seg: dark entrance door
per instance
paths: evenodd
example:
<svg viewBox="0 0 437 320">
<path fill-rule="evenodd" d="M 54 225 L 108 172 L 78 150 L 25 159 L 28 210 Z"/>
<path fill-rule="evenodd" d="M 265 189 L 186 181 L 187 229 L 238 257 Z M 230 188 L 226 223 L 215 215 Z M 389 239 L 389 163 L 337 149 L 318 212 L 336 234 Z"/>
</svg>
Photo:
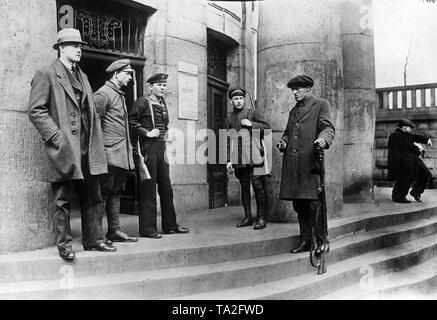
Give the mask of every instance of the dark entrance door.
<svg viewBox="0 0 437 320">
<path fill-rule="evenodd" d="M 208 129 L 214 130 L 216 141 L 216 159 L 215 163 L 208 163 L 209 201 L 209 208 L 216 208 L 225 206 L 227 203 L 227 182 L 226 164 L 219 164 L 219 138 L 219 130 L 224 128 L 224 123 L 227 112 L 226 101 L 227 84 L 211 77 L 208 77 L 207 99 L 208 109 Z M 214 146 L 209 146 L 210 148 Z"/>
<path fill-rule="evenodd" d="M 207 93 L 207 103 L 208 111 L 207 115 L 208 123 L 208 129 L 214 130 L 216 143 L 215 149 L 216 161 L 210 161 L 207 167 L 208 173 L 207 173 L 209 189 L 209 208 L 214 208 L 226 206 L 227 202 L 227 185 L 228 179 L 226 169 L 226 164 L 219 164 L 219 130 L 224 128 L 224 122 L 227 115 L 227 99 L 226 95 L 229 84 L 226 82 L 227 76 L 227 45 L 222 41 L 210 30 L 207 31 L 207 72 L 208 76 Z M 208 146 L 209 149 L 215 146 Z"/>
</svg>

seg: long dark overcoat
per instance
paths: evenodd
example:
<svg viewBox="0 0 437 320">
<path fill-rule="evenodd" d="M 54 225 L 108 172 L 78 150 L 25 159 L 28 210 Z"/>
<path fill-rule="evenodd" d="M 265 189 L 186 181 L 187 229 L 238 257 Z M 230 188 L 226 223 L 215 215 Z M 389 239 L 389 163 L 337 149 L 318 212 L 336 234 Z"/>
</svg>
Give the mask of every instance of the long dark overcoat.
<svg viewBox="0 0 437 320">
<path fill-rule="evenodd" d="M 123 92 L 117 88 L 115 84 L 108 80 L 101 88 L 95 92 L 94 96 L 96 109 L 101 119 L 101 124 L 103 133 L 104 145 L 106 153 L 106 158 L 109 166 L 113 166 L 129 170 L 134 169 L 132 149 L 129 132 L 128 112 Z"/>
<path fill-rule="evenodd" d="M 431 175 L 428 168 L 424 164 L 419 157 L 420 153 L 419 148 L 414 143 L 414 142 L 426 144 L 429 138 L 423 136 L 402 131 L 402 130 L 398 128 L 389 136 L 388 145 L 388 180 L 396 180 L 400 175 L 407 176 L 409 180 L 414 180 L 416 175 L 416 170 L 418 166 L 421 166 Z"/>
<path fill-rule="evenodd" d="M 54 182 L 78 179 L 84 179 L 81 167 L 81 148 L 80 143 L 81 131 L 81 112 L 65 68 L 61 61 L 57 59 L 52 64 L 37 71 L 32 79 L 28 107 L 28 116 L 42 137 L 48 159 L 44 162 L 42 170 L 42 180 L 49 182 Z M 88 103 L 90 125 L 88 153 L 89 161 L 89 168 L 91 175 L 97 175 L 107 173 L 107 165 L 104 148 L 100 119 L 96 112 L 92 90 L 87 77 L 79 68 L 79 73 L 83 83 L 82 103 Z"/>
<path fill-rule="evenodd" d="M 335 129 L 331 120 L 330 106 L 328 101 L 313 96 L 305 98 L 304 104 L 299 103 L 290 111 L 287 126 L 281 139 L 287 143 L 287 147 L 283 155 L 282 171 L 279 197 L 284 200 L 303 199 L 317 199 L 317 189 L 319 185 L 319 176 L 315 171 L 317 168 L 317 163 L 313 153 L 313 147 L 314 141 L 318 138 L 324 138 L 329 147 L 333 141 L 335 133 Z"/>
</svg>

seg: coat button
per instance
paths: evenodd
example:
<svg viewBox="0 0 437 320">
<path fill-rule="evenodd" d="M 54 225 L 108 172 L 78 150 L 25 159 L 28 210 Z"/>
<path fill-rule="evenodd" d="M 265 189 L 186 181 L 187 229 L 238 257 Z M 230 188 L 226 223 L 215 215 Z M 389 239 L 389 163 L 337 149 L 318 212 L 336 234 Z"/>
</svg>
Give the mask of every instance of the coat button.
<svg viewBox="0 0 437 320">
<path fill-rule="evenodd" d="M 70 115 L 73 117 L 77 116 L 75 115 L 77 114 L 73 111 L 74 112 L 70 112 Z"/>
<path fill-rule="evenodd" d="M 77 134 L 77 130 L 72 130 L 72 134 L 75 135 Z"/>
<path fill-rule="evenodd" d="M 72 121 L 71 124 L 72 126 L 76 126 L 76 121 Z"/>
</svg>

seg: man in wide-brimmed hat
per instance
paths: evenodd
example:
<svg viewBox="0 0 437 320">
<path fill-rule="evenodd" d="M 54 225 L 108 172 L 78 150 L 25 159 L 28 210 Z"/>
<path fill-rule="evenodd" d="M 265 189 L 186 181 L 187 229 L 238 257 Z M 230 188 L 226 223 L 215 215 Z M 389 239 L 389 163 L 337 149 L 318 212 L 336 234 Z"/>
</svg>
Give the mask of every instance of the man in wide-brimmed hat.
<svg viewBox="0 0 437 320">
<path fill-rule="evenodd" d="M 70 223 L 71 207 L 75 193 L 80 202 L 82 225 L 82 243 L 85 250 L 113 251 L 117 249 L 106 243 L 96 224 L 96 215 L 101 209 L 102 202 L 101 198 L 99 176 L 107 172 L 107 168 L 100 121 L 95 109 L 93 93 L 87 77 L 78 65 L 81 58 L 82 45 L 86 44 L 82 39 L 79 31 L 71 27 L 58 31 L 57 40 L 53 46 L 58 52 L 58 58 L 51 64 L 41 69 L 37 70 L 32 80 L 28 106 L 28 114 L 31 121 L 38 131 L 45 143 L 45 147 L 48 158 L 42 169 L 44 181 L 51 182 L 54 199 L 54 216 L 56 235 L 56 243 L 60 257 L 68 261 L 75 259 L 75 253 L 72 248 L 72 239 Z"/>
<path fill-rule="evenodd" d="M 431 139 L 424 136 L 410 133 L 415 126 L 409 119 L 401 119 L 398 124 L 398 128 L 389 136 L 388 145 L 388 179 L 396 181 L 392 193 L 392 198 L 393 202 L 406 203 L 412 202 L 406 198 L 413 181 L 415 183 L 410 193 L 416 201 L 421 202 L 421 196 L 425 189 L 431 174 L 429 170 L 420 158 L 420 150 L 415 143 L 432 145 Z"/>
</svg>

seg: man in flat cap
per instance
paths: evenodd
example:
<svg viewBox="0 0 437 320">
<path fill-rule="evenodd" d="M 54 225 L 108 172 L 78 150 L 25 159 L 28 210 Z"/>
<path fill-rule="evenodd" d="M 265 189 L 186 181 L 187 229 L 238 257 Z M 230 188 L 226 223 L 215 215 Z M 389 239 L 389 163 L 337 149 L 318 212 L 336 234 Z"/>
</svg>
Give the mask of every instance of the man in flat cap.
<svg viewBox="0 0 437 320">
<path fill-rule="evenodd" d="M 124 189 L 127 181 L 127 172 L 134 169 L 132 149 L 129 133 L 128 113 L 123 90 L 132 80 L 133 70 L 128 59 L 115 60 L 105 71 L 112 76 L 104 85 L 95 92 L 94 97 L 97 112 L 100 116 L 103 135 L 104 144 L 108 166 L 108 173 L 102 176 L 101 183 L 101 189 L 103 204 L 101 213 L 98 218 L 98 226 L 102 228 L 102 219 L 106 211 L 108 225 L 106 236 L 110 241 L 119 242 L 135 242 L 138 238 L 129 236 L 121 230 L 119 218 L 121 193 Z"/>
<path fill-rule="evenodd" d="M 140 152 L 144 157 L 146 165 L 150 173 L 151 179 L 140 182 L 139 195 L 139 233 L 141 237 L 146 237 L 154 239 L 159 239 L 163 237 L 157 228 L 157 210 L 156 187 L 158 184 L 158 191 L 160 198 L 162 221 L 162 232 L 166 234 L 183 233 L 189 233 L 188 229 L 177 224 L 175 210 L 173 202 L 173 191 L 170 180 L 169 165 L 166 159 L 166 137 L 168 129 L 169 118 L 168 111 L 164 98 L 167 87 L 167 81 L 168 75 L 164 73 L 156 73 L 147 80 L 150 86 L 150 95 L 142 97 L 136 100 L 133 107 L 129 112 L 129 122 L 132 133 L 138 136 L 140 142 L 141 148 Z"/>
<path fill-rule="evenodd" d="M 113 251 L 117 249 L 105 243 L 103 236 L 99 231 L 96 221 L 96 215 L 100 212 L 102 203 L 100 189 L 99 176 L 108 172 L 107 168 L 100 120 L 95 108 L 92 90 L 87 77 L 82 71 L 78 65 L 81 58 L 82 40 L 78 30 L 71 28 L 67 28 L 58 32 L 57 41 L 53 46 L 58 52 L 59 58 L 49 65 L 37 71 L 32 79 L 28 107 L 28 114 L 31 121 L 42 137 L 48 159 L 44 162 L 43 175 L 43 181 L 51 182 L 54 199 L 54 216 L 56 235 L 56 243 L 60 257 L 68 261 L 75 259 L 75 253 L 72 247 L 72 238 L 70 224 L 70 216 L 74 193 L 80 201 L 82 227 L 82 243 L 85 250 Z"/>
<path fill-rule="evenodd" d="M 279 198 L 293 201 L 293 207 L 298 215 L 300 230 L 300 244 L 291 250 L 291 253 L 298 253 L 310 250 L 312 230 L 316 214 L 320 206 L 317 193 L 319 185 L 319 174 L 317 170 L 317 163 L 313 151 L 315 146 L 326 149 L 332 144 L 335 134 L 335 130 L 332 122 L 329 102 L 313 95 L 311 89 L 314 83 L 313 79 L 306 75 L 298 75 L 290 80 L 287 85 L 291 90 L 297 103 L 290 111 L 288 122 L 283 135 L 277 146 L 283 154 L 282 172 Z M 316 235 L 317 246 L 321 246 L 322 242 L 320 235 Z"/>
<path fill-rule="evenodd" d="M 413 182 L 414 184 L 410 194 L 416 201 L 421 202 L 421 195 L 424 191 L 431 175 L 430 172 L 419 156 L 421 152 L 418 145 L 422 144 L 426 144 L 431 147 L 433 142 L 427 137 L 411 133 L 414 123 L 407 119 L 403 119 L 399 121 L 398 126 L 394 132 L 390 134 L 388 141 L 388 179 L 396 181 L 391 195 L 393 202 L 406 203 L 411 202 L 406 197 Z"/>
<path fill-rule="evenodd" d="M 254 109 L 245 107 L 245 99 L 246 91 L 241 88 L 231 88 L 228 93 L 228 97 L 233 107 L 233 112 L 226 118 L 225 125 L 225 129 L 230 130 L 234 128 L 235 138 L 230 141 L 232 145 L 228 144 L 227 161 L 227 170 L 230 175 L 234 172 L 241 185 L 241 199 L 243 206 L 245 218 L 236 226 L 239 227 L 254 226 L 254 230 L 264 229 L 266 226 L 265 214 L 266 216 L 267 194 L 265 175 L 270 173 L 265 170 L 267 164 L 264 157 L 265 151 L 262 143 L 264 130 L 271 128 L 268 122 Z M 251 211 L 251 201 L 250 186 L 251 182 L 255 194 L 255 198 L 257 206 L 257 214 L 255 226 Z"/>
</svg>

